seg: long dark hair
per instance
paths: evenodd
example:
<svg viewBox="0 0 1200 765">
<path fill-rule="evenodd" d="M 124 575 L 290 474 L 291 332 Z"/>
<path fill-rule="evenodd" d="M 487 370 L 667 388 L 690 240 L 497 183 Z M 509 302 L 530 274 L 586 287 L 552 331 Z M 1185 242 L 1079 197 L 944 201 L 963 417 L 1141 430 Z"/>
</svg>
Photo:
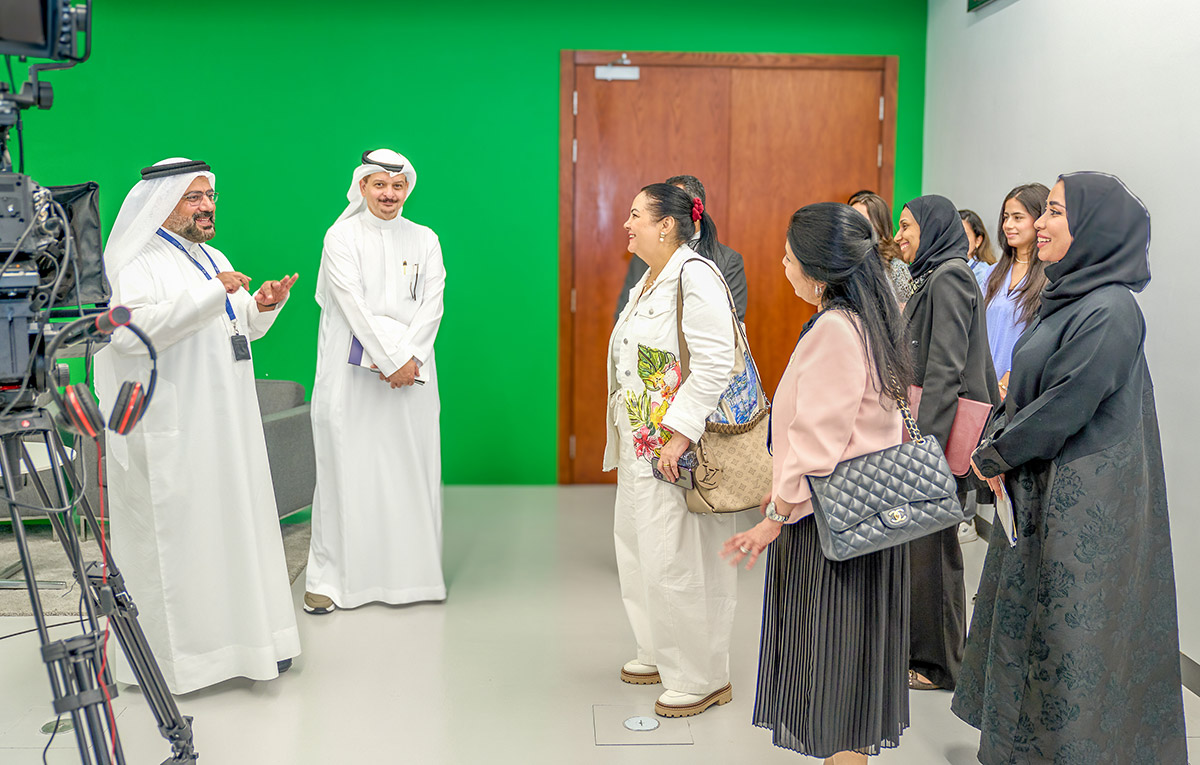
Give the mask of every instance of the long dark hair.
<svg viewBox="0 0 1200 765">
<path fill-rule="evenodd" d="M 982 237 L 982 243 L 977 247 L 973 247 L 969 253 L 968 258 L 969 262 L 973 261 L 982 262 L 989 265 L 995 264 L 997 260 L 985 226 L 980 216 L 974 211 L 962 208 L 959 212 L 960 217 L 972 230 L 974 237 Z"/>
<path fill-rule="evenodd" d="M 674 218 L 679 237 L 676 244 L 687 244 L 696 231 L 696 223 L 692 218 L 694 198 L 678 187 L 665 183 L 655 183 L 646 186 L 641 190 L 649 200 L 648 211 L 657 221 L 667 217 Z M 701 235 L 695 250 L 703 256 L 715 261 L 717 238 L 716 225 L 705 210 L 699 221 Z"/>
<path fill-rule="evenodd" d="M 870 191 L 860 191 L 851 196 L 847 204 L 851 205 L 858 204 L 864 205 L 868 212 L 868 218 L 878 238 L 878 251 L 885 264 L 891 265 L 891 261 L 901 256 L 900 248 L 894 239 L 894 230 L 891 212 L 887 202 L 880 196 Z"/>
<path fill-rule="evenodd" d="M 1045 264 L 1037 258 L 1036 237 L 1026 253 L 1019 253 L 1009 245 L 1003 231 L 1004 208 L 1009 200 L 1016 199 L 1035 221 L 1044 213 L 1049 189 L 1041 183 L 1032 183 L 1016 187 L 1007 194 L 1002 205 L 998 221 L 997 236 L 1001 246 L 1000 258 L 988 277 L 985 293 L 985 306 L 989 305 L 1002 289 L 1008 290 L 1009 275 L 1015 261 L 1023 254 L 1029 261 L 1028 272 L 1015 291 L 1019 322 L 1026 327 L 1038 313 L 1040 306 L 1040 295 L 1049 281 L 1045 274 Z"/>
<path fill-rule="evenodd" d="M 792 215 L 787 234 L 788 242 L 803 272 L 810 278 L 824 285 L 823 308 L 847 310 L 857 315 L 860 321 L 860 334 L 869 353 L 879 390 L 891 397 L 907 398 L 908 387 L 916 381 L 909 345 L 907 324 L 903 319 L 878 251 L 877 239 L 869 222 L 849 205 L 827 202 L 805 206 Z"/>
</svg>

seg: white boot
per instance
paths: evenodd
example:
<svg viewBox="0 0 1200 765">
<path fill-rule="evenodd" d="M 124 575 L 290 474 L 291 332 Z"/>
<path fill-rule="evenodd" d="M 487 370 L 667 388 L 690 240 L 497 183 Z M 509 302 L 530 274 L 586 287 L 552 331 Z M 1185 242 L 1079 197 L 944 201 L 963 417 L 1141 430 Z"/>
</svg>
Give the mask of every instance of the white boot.
<svg viewBox="0 0 1200 765">
<path fill-rule="evenodd" d="M 725 704 L 732 700 L 731 684 L 727 684 L 721 688 L 709 694 L 693 694 L 668 690 L 661 694 L 655 705 L 656 714 L 666 717 L 685 717 L 698 715 L 714 704 L 719 705 Z"/>
<path fill-rule="evenodd" d="M 654 665 L 643 663 L 635 659 L 628 662 L 622 667 L 621 674 L 621 678 L 624 682 L 634 684 L 656 684 L 662 682 L 657 667 Z"/>
</svg>

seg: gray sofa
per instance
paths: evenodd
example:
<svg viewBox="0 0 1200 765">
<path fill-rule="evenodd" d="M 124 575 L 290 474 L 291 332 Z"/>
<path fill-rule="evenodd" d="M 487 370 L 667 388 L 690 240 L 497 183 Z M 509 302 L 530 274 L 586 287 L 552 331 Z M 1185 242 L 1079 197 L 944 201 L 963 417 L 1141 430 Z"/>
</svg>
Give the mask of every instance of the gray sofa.
<svg viewBox="0 0 1200 765">
<path fill-rule="evenodd" d="M 305 400 L 305 388 L 293 381 L 258 379 L 256 385 L 278 512 L 281 518 L 311 506 L 315 485 L 315 457 L 309 405 Z"/>
</svg>

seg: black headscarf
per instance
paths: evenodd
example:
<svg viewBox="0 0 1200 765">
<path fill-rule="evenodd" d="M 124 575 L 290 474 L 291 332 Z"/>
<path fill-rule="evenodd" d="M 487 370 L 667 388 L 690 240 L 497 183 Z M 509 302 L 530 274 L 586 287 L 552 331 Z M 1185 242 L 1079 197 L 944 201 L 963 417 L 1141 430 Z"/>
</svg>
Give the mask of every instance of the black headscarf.
<svg viewBox="0 0 1200 765">
<path fill-rule="evenodd" d="M 910 266 L 911 277 L 918 279 L 946 261 L 956 258 L 967 260 L 969 249 L 968 240 L 957 209 L 949 199 L 936 195 L 926 195 L 912 200 L 906 205 L 920 229 L 918 249 Z"/>
<path fill-rule="evenodd" d="M 1150 239 L 1150 216 L 1144 205 L 1116 176 L 1095 172 L 1079 172 L 1059 176 L 1064 185 L 1067 222 L 1073 241 L 1062 261 L 1048 265 L 1044 271 L 1050 283 L 1042 292 L 1040 314 L 1044 318 L 1100 287 L 1112 284 L 1122 285 L 1135 292 L 1141 292 L 1151 279 L 1148 258 Z"/>
</svg>

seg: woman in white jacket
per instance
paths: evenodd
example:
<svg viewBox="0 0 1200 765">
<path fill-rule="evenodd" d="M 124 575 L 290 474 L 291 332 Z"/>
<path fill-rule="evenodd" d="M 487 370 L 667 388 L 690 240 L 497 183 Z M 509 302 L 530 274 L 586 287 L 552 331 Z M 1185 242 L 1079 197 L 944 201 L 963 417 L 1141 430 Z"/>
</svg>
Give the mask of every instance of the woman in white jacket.
<svg viewBox="0 0 1200 765">
<path fill-rule="evenodd" d="M 622 667 L 621 679 L 634 684 L 663 683 L 665 689 L 655 706 L 657 714 L 670 717 L 690 716 L 732 699 L 727 661 L 736 601 L 736 572 L 722 563 L 719 554 L 723 541 L 734 532 L 733 516 L 691 514 L 686 508 L 685 489 L 655 478 L 651 461 L 658 461 L 662 475 L 673 480 L 679 476 L 679 462 L 689 445 L 697 440 L 732 376 L 735 354 L 734 328 L 727 289 L 719 273 L 686 245 L 700 225 L 699 250 L 716 241 L 715 227 L 700 202 L 674 186 L 652 183 L 636 196 L 625 228 L 629 233 L 629 250 L 647 263 L 649 270 L 634 287 L 610 337 L 608 370 L 609 412 L 604 470 L 618 470 L 614 533 L 622 595 L 637 645 L 637 657 Z M 683 289 L 683 332 L 689 355 L 690 375 L 682 380 L 677 317 L 678 290 Z"/>
</svg>

